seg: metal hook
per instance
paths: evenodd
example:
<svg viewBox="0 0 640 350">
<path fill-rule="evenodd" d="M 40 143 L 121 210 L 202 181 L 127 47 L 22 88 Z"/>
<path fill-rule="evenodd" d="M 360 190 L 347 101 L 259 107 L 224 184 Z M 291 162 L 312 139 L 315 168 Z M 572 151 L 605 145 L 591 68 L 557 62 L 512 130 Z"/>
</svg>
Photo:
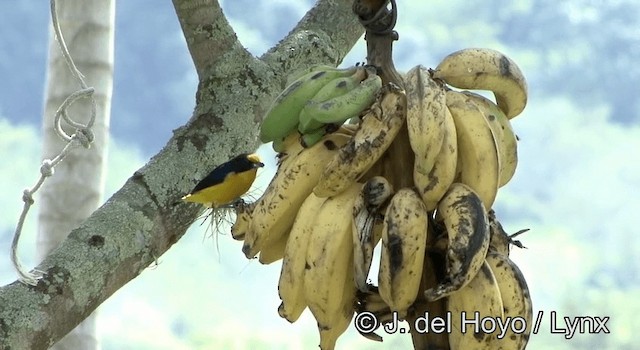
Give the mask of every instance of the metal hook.
<svg viewBox="0 0 640 350">
<path fill-rule="evenodd" d="M 362 15 L 369 11 L 366 10 L 358 0 L 355 0 L 353 7 L 353 11 L 356 13 L 361 24 L 367 31 L 375 34 L 382 35 L 391 33 L 397 21 L 397 9 L 396 0 L 387 0 L 378 10 L 373 16 L 366 18 Z M 391 10 L 386 9 L 389 3 L 391 3 Z"/>
</svg>

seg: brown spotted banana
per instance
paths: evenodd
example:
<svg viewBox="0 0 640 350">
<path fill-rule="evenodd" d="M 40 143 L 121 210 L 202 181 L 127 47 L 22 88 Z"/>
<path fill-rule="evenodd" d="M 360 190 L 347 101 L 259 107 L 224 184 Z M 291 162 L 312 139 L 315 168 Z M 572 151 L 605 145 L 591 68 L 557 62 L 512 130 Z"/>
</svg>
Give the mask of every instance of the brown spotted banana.
<svg viewBox="0 0 640 350">
<path fill-rule="evenodd" d="M 337 153 L 339 148 L 349 142 L 349 137 L 342 134 L 335 133 L 326 136 L 312 147 L 304 149 L 295 154 L 290 154 L 283 160 L 270 184 L 256 203 L 251 224 L 245 236 L 243 251 L 248 258 L 254 258 L 263 247 L 273 244 L 288 233 L 292 226 L 299 208 L 303 202 L 312 191 L 325 167 L 326 163 L 330 161 Z"/>
<path fill-rule="evenodd" d="M 510 120 L 524 111 L 527 101 L 527 84 L 522 72 L 514 61 L 499 51 L 485 48 L 468 48 L 451 53 L 443 59 L 433 72 L 433 77 L 439 79 L 457 88 L 466 89 L 488 90 L 494 93 L 498 105 Z"/>
<path fill-rule="evenodd" d="M 406 116 L 406 96 L 404 90 L 393 84 L 388 84 L 382 87 L 379 97 L 363 117 L 359 127 L 349 142 L 341 148 L 335 156 L 328 162 L 321 162 L 325 168 L 317 184 L 313 190 L 315 194 L 321 197 L 330 197 L 339 194 L 366 173 L 387 149 L 404 123 Z"/>
<path fill-rule="evenodd" d="M 486 211 L 478 195 L 468 186 L 461 183 L 453 183 L 439 204 L 437 210 L 437 216 L 443 223 L 447 233 L 448 241 L 446 252 L 446 277 L 440 281 L 437 287 L 425 291 L 424 296 L 429 301 L 433 301 L 449 295 L 459 290 L 469 283 L 482 267 L 488 250 L 490 237 L 489 230 L 489 223 Z"/>
<path fill-rule="evenodd" d="M 465 95 L 457 91 L 447 91 L 447 105 L 453 117 L 456 128 L 458 144 L 458 157 L 457 172 L 459 176 L 458 181 L 468 185 L 479 195 L 487 209 L 491 208 L 497 196 L 501 165 L 496 136 L 476 104 Z"/>
<path fill-rule="evenodd" d="M 438 203 L 453 182 L 457 174 L 458 152 L 458 146 L 456 126 L 450 111 L 446 107 L 444 122 L 444 138 L 440 149 L 434 161 L 434 165 L 426 174 L 420 171 L 417 166 L 417 160 L 413 170 L 413 177 L 416 188 L 426 205 L 428 211 L 432 211 L 436 208 Z"/>
<path fill-rule="evenodd" d="M 480 269 L 470 282 L 461 289 L 448 296 L 447 301 L 447 310 L 451 316 L 452 331 L 449 335 L 450 350 L 488 350 L 501 349 L 497 344 L 499 332 L 484 333 L 480 328 L 476 329 L 472 322 L 462 322 L 463 318 L 468 320 L 478 316 L 478 324 L 485 324 L 480 321 L 484 318 L 491 318 L 495 323 L 498 318 L 504 319 L 502 298 L 497 280 L 489 264 L 483 261 Z"/>
<path fill-rule="evenodd" d="M 515 173 L 518 161 L 517 144 L 517 137 L 513 129 L 510 121 L 499 107 L 492 101 L 481 95 L 468 91 L 461 92 L 469 98 L 471 102 L 475 103 L 489 124 L 495 136 L 500 157 L 500 173 L 498 186 L 501 187 L 507 184 L 511 179 Z"/>
<path fill-rule="evenodd" d="M 397 311 L 399 319 L 405 319 L 408 309 L 418 297 L 427 240 L 428 216 L 425 204 L 414 190 L 407 188 L 403 188 L 396 192 L 392 198 L 384 217 L 382 235 L 382 247 L 378 280 L 378 290 L 382 298 L 390 307 L 392 311 Z"/>
<path fill-rule="evenodd" d="M 329 328 L 334 323 L 342 308 L 343 292 L 345 288 L 355 288 L 353 281 L 353 262 L 352 215 L 349 215 L 356 197 L 361 190 L 363 184 L 353 183 L 348 189 L 336 196 L 331 197 L 326 200 L 315 214 L 315 223 L 307 246 L 303 288 L 305 299 L 311 312 L 321 328 Z"/>
<path fill-rule="evenodd" d="M 410 70 L 405 77 L 405 86 L 407 98 L 407 125 L 410 144 L 415 156 L 414 170 L 426 176 L 434 167 L 434 163 L 440 151 L 445 136 L 446 92 L 442 84 L 432 79 L 428 69 L 419 65 Z"/>
<path fill-rule="evenodd" d="M 292 323 L 296 321 L 307 306 L 306 300 L 304 296 L 304 275 L 306 267 L 306 262 L 307 250 L 311 236 L 316 223 L 316 215 L 327 198 L 320 198 L 311 193 L 302 204 L 297 214 L 289 235 L 285 249 L 278 286 L 278 292 L 282 302 L 279 307 L 278 311 L 279 315 Z"/>
</svg>

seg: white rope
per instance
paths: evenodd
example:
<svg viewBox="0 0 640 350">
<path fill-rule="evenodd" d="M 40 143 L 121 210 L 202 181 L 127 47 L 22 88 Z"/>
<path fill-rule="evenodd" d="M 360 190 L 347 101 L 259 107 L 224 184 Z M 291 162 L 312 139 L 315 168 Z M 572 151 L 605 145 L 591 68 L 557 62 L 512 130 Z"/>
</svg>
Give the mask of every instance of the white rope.
<svg viewBox="0 0 640 350">
<path fill-rule="evenodd" d="M 11 261 L 18 275 L 18 280 L 29 285 L 36 285 L 44 273 L 38 270 L 26 271 L 23 267 L 18 256 L 18 245 L 20 236 L 29 210 L 34 203 L 33 195 L 40 189 L 46 178 L 54 174 L 54 169 L 73 148 L 81 146 L 88 149 L 95 138 L 91 129 L 95 121 L 97 107 L 95 99 L 93 98 L 94 88 L 88 87 L 81 72 L 77 68 L 67 48 L 59 25 L 55 0 L 50 0 L 51 15 L 55 38 L 69 69 L 80 85 L 80 89 L 69 95 L 58 108 L 54 116 L 54 128 L 59 136 L 68 143 L 54 159 L 44 159 L 40 169 L 40 177 L 32 188 L 24 190 L 22 198 L 24 205 L 17 224 L 11 247 Z M 89 98 L 91 102 L 90 120 L 85 124 L 79 123 L 70 118 L 67 111 L 78 99 Z M 70 135 L 63 130 L 61 123 L 63 121 L 76 131 Z"/>
</svg>

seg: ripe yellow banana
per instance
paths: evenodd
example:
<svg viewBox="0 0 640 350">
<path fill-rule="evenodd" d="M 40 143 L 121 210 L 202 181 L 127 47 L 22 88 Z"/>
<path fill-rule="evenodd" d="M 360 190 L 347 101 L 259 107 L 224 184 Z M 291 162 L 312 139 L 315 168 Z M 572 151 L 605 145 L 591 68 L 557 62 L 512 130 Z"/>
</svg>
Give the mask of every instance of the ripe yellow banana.
<svg viewBox="0 0 640 350">
<path fill-rule="evenodd" d="M 416 160 L 413 171 L 414 184 L 426 205 L 428 211 L 432 211 L 436 208 L 438 203 L 455 179 L 457 173 L 458 153 L 458 146 L 456 126 L 450 111 L 446 107 L 444 122 L 444 137 L 441 148 L 435 159 L 433 167 L 425 174 L 418 169 L 418 160 Z"/>
<path fill-rule="evenodd" d="M 329 134 L 323 140 L 312 147 L 302 150 L 296 155 L 288 155 L 292 159 L 283 161 L 265 192 L 257 202 L 254 211 L 250 227 L 245 236 L 243 251 L 248 258 L 253 258 L 262 248 L 275 242 L 290 230 L 300 206 L 310 193 L 317 182 L 326 164 L 336 155 L 339 148 L 345 144 L 350 139 L 342 134 Z"/>
<path fill-rule="evenodd" d="M 505 55 L 495 50 L 483 48 L 469 48 L 454 52 L 444 58 L 433 72 L 433 77 L 440 79 L 453 86 L 462 89 L 470 89 L 489 90 L 494 93 L 498 105 L 509 119 L 519 115 L 525 108 L 527 101 L 527 85 L 523 74 L 515 62 Z"/>
<path fill-rule="evenodd" d="M 343 294 L 344 288 L 354 288 L 353 277 L 353 245 L 351 231 L 351 215 L 347 214 L 352 210 L 354 201 L 362 187 L 360 183 L 353 183 L 347 190 L 336 196 L 328 198 L 316 213 L 315 225 L 308 243 L 304 276 L 304 295 L 309 308 L 321 329 L 328 328 L 333 324 L 342 307 Z"/>
<path fill-rule="evenodd" d="M 509 320 L 515 325 L 525 327 L 523 332 L 514 332 L 512 327 L 508 327 L 506 333 L 503 338 L 497 341 L 502 349 L 509 349 L 520 350 L 525 348 L 528 342 L 533 321 L 533 310 L 531 297 L 527 283 L 521 271 L 509 257 L 509 251 L 512 244 L 522 247 L 519 241 L 514 241 L 512 238 L 528 230 L 521 230 L 511 235 L 507 234 L 492 210 L 489 215 L 491 239 L 486 261 L 490 266 L 497 280 L 503 302 L 505 319 Z M 517 324 L 515 320 L 520 320 Z"/>
<path fill-rule="evenodd" d="M 489 224 L 486 211 L 479 197 L 469 186 L 459 183 L 453 183 L 438 205 L 437 212 L 438 217 L 442 219 L 448 235 L 448 243 L 446 255 L 446 276 L 436 288 L 429 289 L 424 292 L 425 298 L 430 301 L 434 301 L 451 294 L 462 288 L 471 281 L 480 269 L 485 259 L 488 250 L 490 237 L 489 230 Z"/>
<path fill-rule="evenodd" d="M 352 139 L 326 164 L 325 169 L 313 191 L 317 196 L 326 197 L 334 196 L 343 191 L 353 182 L 358 180 L 382 155 L 389 146 L 405 121 L 406 115 L 406 97 L 404 91 L 394 84 L 387 84 L 381 89 L 381 93 L 378 99 L 364 116 L 360 125 Z"/>
<path fill-rule="evenodd" d="M 279 296 L 282 302 L 278 310 L 279 315 L 292 323 L 296 321 L 307 306 L 307 303 L 304 296 L 304 275 L 306 263 L 307 250 L 312 232 L 316 223 L 316 215 L 327 198 L 320 198 L 311 193 L 305 200 L 301 206 L 297 214 L 286 244 L 278 287 Z"/>
<path fill-rule="evenodd" d="M 491 208 L 497 195 L 501 166 L 499 153 L 495 136 L 489 124 L 475 103 L 471 102 L 468 97 L 458 91 L 447 91 L 446 98 L 448 107 L 451 112 L 456 126 L 458 147 L 458 158 L 457 171 L 460 175 L 459 181 L 469 186 L 479 195 L 487 209 Z"/>
<path fill-rule="evenodd" d="M 524 277 L 521 271 L 513 261 L 506 256 L 491 251 L 487 254 L 486 261 L 491 268 L 497 281 L 500 291 L 502 300 L 505 320 L 512 322 L 517 319 L 522 321 L 517 324 L 526 327 L 524 332 L 513 333 L 512 327 L 508 327 L 506 333 L 502 339 L 498 339 L 497 342 L 503 349 L 509 349 L 520 350 L 525 348 L 529 338 L 533 321 L 533 311 L 531 298 L 528 286 Z"/>
<path fill-rule="evenodd" d="M 235 221 L 231 228 L 231 234 L 233 239 L 238 240 L 243 240 L 250 226 L 250 223 L 252 219 L 252 213 L 255 207 L 255 202 L 251 203 L 247 203 L 241 200 L 234 203 L 234 209 L 236 217 Z"/>
<path fill-rule="evenodd" d="M 408 188 L 402 188 L 393 196 L 385 214 L 382 235 L 382 247 L 378 280 L 378 289 L 381 297 L 390 307 L 392 311 L 397 311 L 399 318 L 404 319 L 408 309 L 415 301 L 419 291 L 427 239 L 428 216 L 425 204 L 413 190 Z"/>
<path fill-rule="evenodd" d="M 484 332 L 482 328 L 475 328 L 475 324 L 481 325 L 491 325 L 491 321 L 482 322 L 482 318 L 488 318 L 496 322 L 497 318 L 504 319 L 502 300 L 498 283 L 489 265 L 484 261 L 480 269 L 473 279 L 463 288 L 447 297 L 447 311 L 451 313 L 452 331 L 449 335 L 450 350 L 487 350 L 500 349 L 497 345 L 499 331 L 489 332 Z M 463 319 L 468 320 L 479 320 L 476 322 L 467 322 L 463 324 Z"/>
<path fill-rule="evenodd" d="M 370 268 L 372 262 L 374 249 L 381 237 L 382 233 L 382 225 L 377 224 L 378 216 L 382 217 L 382 209 L 383 205 L 392 194 L 394 189 L 384 177 L 376 176 L 368 180 L 363 186 L 361 191 L 355 199 L 352 214 L 352 235 L 354 247 L 353 251 L 354 257 L 354 281 L 356 286 L 359 290 L 364 292 L 368 290 L 367 278 Z"/>
<path fill-rule="evenodd" d="M 285 249 L 289 235 L 289 233 L 286 233 L 275 241 L 268 245 L 263 246 L 260 251 L 258 259 L 261 264 L 267 265 L 277 261 L 283 259 L 284 255 Z"/>
<path fill-rule="evenodd" d="M 318 322 L 318 327 L 320 335 L 320 350 L 333 350 L 339 337 L 345 332 L 352 320 L 354 312 L 354 307 L 356 295 L 356 289 L 353 283 L 353 273 L 348 271 L 345 277 L 345 285 L 343 289 L 341 304 L 339 310 L 334 316 L 332 323 L 326 326 L 322 326 Z"/>
<path fill-rule="evenodd" d="M 428 68 L 418 65 L 410 70 L 405 77 L 405 86 L 407 98 L 407 125 L 411 147 L 415 155 L 414 170 L 426 176 L 432 168 L 443 143 L 445 130 L 446 94 L 443 86 L 431 78 Z"/>
<path fill-rule="evenodd" d="M 508 183 L 513 176 L 516 169 L 518 160 L 517 153 L 517 138 L 509 120 L 501 109 L 492 101 L 481 95 L 468 91 L 462 91 L 463 94 L 468 97 L 470 101 L 476 104 L 488 122 L 495 135 L 500 155 L 500 173 L 499 188 Z"/>
<path fill-rule="evenodd" d="M 326 84 L 339 77 L 351 76 L 362 67 L 352 67 L 345 69 L 340 69 L 324 66 L 319 67 L 297 79 L 287 86 L 273 102 L 270 108 L 265 115 L 262 122 L 260 132 L 260 140 L 265 143 L 284 138 L 297 128 L 299 120 L 299 114 L 309 100 Z"/>
</svg>

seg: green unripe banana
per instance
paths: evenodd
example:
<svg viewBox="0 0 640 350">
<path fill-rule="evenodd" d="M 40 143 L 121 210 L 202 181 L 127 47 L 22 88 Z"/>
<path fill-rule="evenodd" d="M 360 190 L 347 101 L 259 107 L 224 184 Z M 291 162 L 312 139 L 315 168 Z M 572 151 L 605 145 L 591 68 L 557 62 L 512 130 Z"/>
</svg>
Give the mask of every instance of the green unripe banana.
<svg viewBox="0 0 640 350">
<path fill-rule="evenodd" d="M 324 127 L 320 128 L 305 134 L 303 134 L 301 138 L 303 147 L 307 148 L 315 144 L 322 139 L 323 136 L 327 133 Z"/>
<path fill-rule="evenodd" d="M 324 86 L 331 81 L 339 77 L 343 77 L 353 75 L 358 67 L 353 67 L 345 69 L 328 68 L 322 65 L 320 70 L 315 70 L 299 78 L 285 88 L 275 100 L 263 120 L 260 132 L 260 140 L 265 143 L 286 137 L 289 133 L 297 128 L 300 112 L 308 101 Z"/>
<path fill-rule="evenodd" d="M 308 103 L 303 109 L 301 113 L 309 114 L 315 120 L 323 124 L 342 124 L 348 119 L 358 115 L 375 101 L 378 92 L 382 86 L 382 81 L 380 77 L 376 75 L 373 67 L 367 67 L 367 78 L 354 89 L 346 94 L 336 97 L 320 103 Z"/>
<path fill-rule="evenodd" d="M 360 82 L 366 78 L 366 72 L 364 67 L 360 66 L 352 76 L 336 78 L 320 89 L 318 92 L 307 104 L 320 103 L 327 101 L 336 97 L 344 95 L 359 86 Z M 312 111 L 304 108 L 302 109 L 299 118 L 298 131 L 303 134 L 309 133 L 316 130 L 320 129 L 324 124 L 313 119 L 313 114 L 308 112 Z"/>
<path fill-rule="evenodd" d="M 296 69 L 289 73 L 287 77 L 286 86 L 290 85 L 290 84 L 304 76 L 310 73 L 320 71 L 335 71 L 344 70 L 344 68 L 338 68 L 333 66 L 325 65 L 315 65 L 313 66 L 309 66 L 305 68 L 300 69 Z"/>
</svg>

